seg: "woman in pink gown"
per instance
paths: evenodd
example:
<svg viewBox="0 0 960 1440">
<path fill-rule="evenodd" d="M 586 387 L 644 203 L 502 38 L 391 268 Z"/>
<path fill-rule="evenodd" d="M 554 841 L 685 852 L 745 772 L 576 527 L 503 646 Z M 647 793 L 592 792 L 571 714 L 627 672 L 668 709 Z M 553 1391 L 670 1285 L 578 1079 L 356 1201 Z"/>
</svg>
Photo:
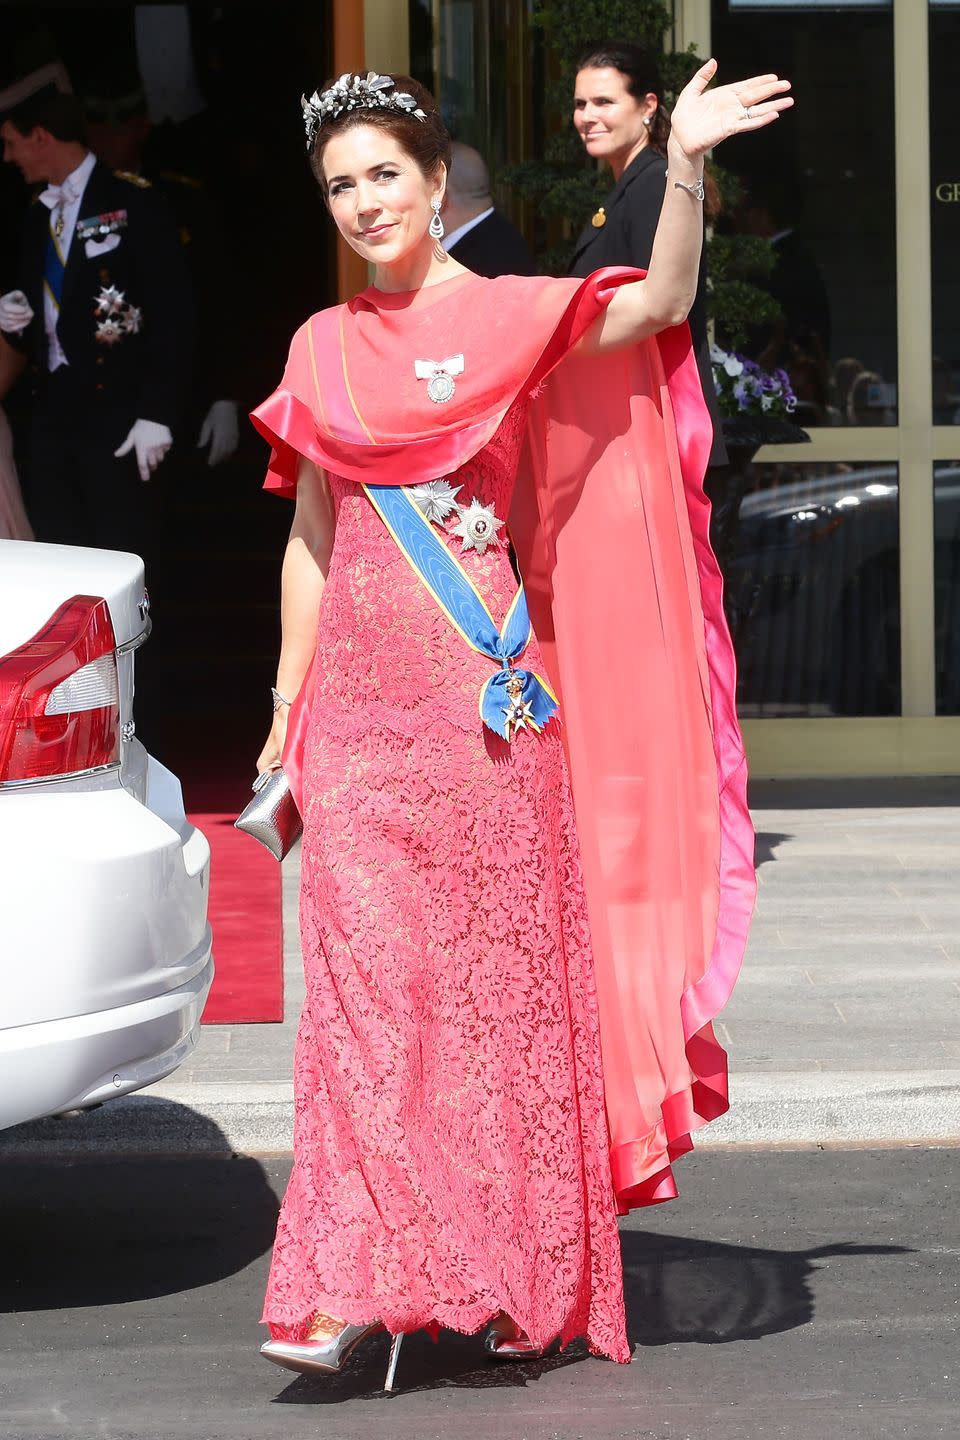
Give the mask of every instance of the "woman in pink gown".
<svg viewBox="0 0 960 1440">
<path fill-rule="evenodd" d="M 295 496 L 297 507 L 283 569 L 283 637 L 272 730 L 257 768 L 284 763 L 303 812 L 301 931 L 307 993 L 297 1041 L 294 1165 L 281 1213 L 265 1307 L 266 1357 L 296 1370 L 334 1371 L 370 1332 L 489 1328 L 485 1346 L 494 1359 L 524 1358 L 583 1335 L 594 1353 L 628 1360 L 616 1212 L 668 1196 L 670 1160 L 688 1147 L 688 1131 L 725 1107 L 710 1020 L 730 987 L 744 937 L 751 882 L 730 858 L 746 826 L 729 654 L 698 484 L 710 436 L 685 328 L 671 330 L 693 297 L 699 252 L 702 152 L 729 133 L 763 127 L 790 103 L 775 76 L 704 92 L 716 68 L 710 62 L 677 101 L 669 193 L 648 280 L 631 271 L 577 280 L 478 280 L 435 244 L 449 142 L 431 97 L 406 77 L 347 76 L 304 104 L 309 152 L 335 222 L 352 246 L 376 266 L 376 283 L 347 306 L 320 313 L 295 335 L 282 385 L 253 415 L 273 447 L 268 487 Z M 645 759 L 651 795 L 663 787 L 653 772 L 683 770 L 665 808 L 684 811 L 669 886 L 690 892 L 639 897 L 626 839 L 643 822 L 630 797 L 647 712 L 657 716 L 660 755 Z M 495 664 L 457 606 L 478 595 L 504 646 L 522 602 L 512 552 L 522 568 L 536 632 Z M 620 597 L 613 574 L 593 597 L 581 565 L 603 572 L 597 532 L 643 540 L 632 567 L 653 590 Z M 655 590 L 678 614 L 666 646 L 610 621 L 616 607 L 653 602 Z M 611 414 L 603 441 L 574 419 L 584 386 L 577 365 L 602 377 L 590 409 L 623 400 L 626 429 Z M 671 977 L 624 971 L 624 928 L 670 955 Z M 452 601 L 429 569 L 452 555 L 462 597 Z M 666 877 L 649 839 L 636 832 L 638 864 Z M 484 700 L 499 664 L 506 708 Z M 635 701 L 637 656 L 650 658 Z"/>
</svg>

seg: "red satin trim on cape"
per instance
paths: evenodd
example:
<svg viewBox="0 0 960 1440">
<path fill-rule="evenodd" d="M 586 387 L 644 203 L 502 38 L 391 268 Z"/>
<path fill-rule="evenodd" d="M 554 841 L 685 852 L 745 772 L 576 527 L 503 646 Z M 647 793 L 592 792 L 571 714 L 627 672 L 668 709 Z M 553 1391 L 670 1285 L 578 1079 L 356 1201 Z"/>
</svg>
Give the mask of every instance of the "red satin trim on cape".
<svg viewBox="0 0 960 1440">
<path fill-rule="evenodd" d="M 746 770 L 735 706 L 735 662 L 722 608 L 722 581 L 708 540 L 709 506 L 701 484 L 710 446 L 710 424 L 685 324 L 615 355 L 565 358 L 620 285 L 637 278 L 637 271 L 605 270 L 582 281 L 525 280 L 514 298 L 509 279 L 490 282 L 488 306 L 530 300 L 532 284 L 553 288 L 539 311 L 539 332 L 504 369 L 497 401 L 455 428 L 372 446 L 358 421 L 355 442 L 320 426 L 293 350 L 282 388 L 253 414 L 258 430 L 275 446 L 267 487 L 293 493 L 298 452 L 348 478 L 408 485 L 449 473 L 486 444 L 512 401 L 560 367 L 531 410 L 527 460 L 534 486 L 519 483 L 511 523 L 535 627 L 553 684 L 560 693 L 593 930 L 613 1179 L 619 1212 L 676 1196 L 672 1162 L 692 1148 L 691 1133 L 728 1108 L 726 1058 L 710 1023 L 728 999 L 739 971 L 754 898 L 753 833 L 746 804 Z M 300 763 L 312 692 L 311 673 L 291 711 L 283 763 L 302 808 Z M 617 703 L 620 673 L 630 698 L 612 729 L 600 721 L 604 696 Z M 477 294 L 471 285 L 471 312 L 461 320 L 466 333 L 476 328 Z M 323 367 L 339 359 L 326 349 L 317 359 L 321 390 Z M 357 401 L 368 429 L 370 400 Z"/>
</svg>

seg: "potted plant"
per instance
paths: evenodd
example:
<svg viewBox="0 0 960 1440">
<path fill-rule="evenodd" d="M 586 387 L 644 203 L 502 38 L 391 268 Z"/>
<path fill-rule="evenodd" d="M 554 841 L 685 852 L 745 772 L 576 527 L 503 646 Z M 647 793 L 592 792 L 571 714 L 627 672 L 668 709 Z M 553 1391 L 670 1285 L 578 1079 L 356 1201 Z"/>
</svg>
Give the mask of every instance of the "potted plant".
<svg viewBox="0 0 960 1440">
<path fill-rule="evenodd" d="M 757 449 L 766 444 L 789 444 L 809 441 L 809 435 L 791 419 L 797 403 L 787 372 L 781 368 L 769 371 L 739 352 L 725 350 L 716 344 L 711 344 L 711 357 L 714 380 L 723 419 L 723 430 L 728 452 L 736 452 L 736 466 L 742 470 L 751 461 Z"/>
</svg>

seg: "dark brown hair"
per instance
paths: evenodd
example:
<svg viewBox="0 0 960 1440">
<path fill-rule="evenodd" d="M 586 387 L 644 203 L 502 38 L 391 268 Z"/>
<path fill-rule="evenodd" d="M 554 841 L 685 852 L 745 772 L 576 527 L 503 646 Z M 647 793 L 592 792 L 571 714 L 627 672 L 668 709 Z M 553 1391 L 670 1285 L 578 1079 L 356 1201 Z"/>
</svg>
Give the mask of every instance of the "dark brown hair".
<svg viewBox="0 0 960 1440">
<path fill-rule="evenodd" d="M 616 42 L 598 45 L 585 53 L 578 63 L 578 70 L 612 68 L 624 76 L 628 93 L 639 101 L 649 93 L 657 97 L 658 105 L 648 127 L 649 143 L 665 160 L 671 128 L 670 116 L 663 103 L 663 83 L 659 68 L 654 57 L 642 47 L 631 42 Z M 722 198 L 715 177 L 706 169 L 704 176 L 705 198 L 705 213 L 708 220 L 714 219 L 722 208 Z"/>
<path fill-rule="evenodd" d="M 658 101 L 657 111 L 652 115 L 648 133 L 651 145 L 665 158 L 670 131 L 670 118 L 662 102 L 663 88 L 661 75 L 655 60 L 650 53 L 638 45 L 628 42 L 599 45 L 585 54 L 578 63 L 578 70 L 609 68 L 617 70 L 625 78 L 628 94 L 641 101 L 647 94 L 654 94 Z"/>
<path fill-rule="evenodd" d="M 9 120 L 21 135 L 27 136 L 38 128 L 43 128 L 59 141 L 66 142 L 86 143 L 86 129 L 81 108 L 74 94 L 60 92 L 51 85 L 0 115 L 0 121 Z"/>
<path fill-rule="evenodd" d="M 424 120 L 390 107 L 364 107 L 341 112 L 336 118 L 324 121 L 318 129 L 310 155 L 311 169 L 326 199 L 327 189 L 322 164 L 324 150 L 329 140 L 359 125 L 365 125 L 380 129 L 391 136 L 411 158 L 427 178 L 437 175 L 441 162 L 449 171 L 451 160 L 451 139 L 433 97 L 425 87 L 411 77 L 400 74 L 390 74 L 397 91 L 411 95 L 425 115 Z M 331 79 L 322 89 L 327 89 L 336 82 Z"/>
</svg>

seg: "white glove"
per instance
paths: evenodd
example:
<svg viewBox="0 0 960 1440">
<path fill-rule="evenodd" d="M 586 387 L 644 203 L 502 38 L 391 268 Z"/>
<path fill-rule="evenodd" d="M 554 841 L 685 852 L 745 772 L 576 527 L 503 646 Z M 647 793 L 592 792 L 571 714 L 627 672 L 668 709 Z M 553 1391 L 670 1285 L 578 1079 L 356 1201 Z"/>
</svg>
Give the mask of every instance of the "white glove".
<svg viewBox="0 0 960 1440">
<path fill-rule="evenodd" d="M 213 467 L 230 458 L 236 450 L 239 442 L 238 407 L 234 401 L 225 399 L 213 402 L 203 422 L 196 448 L 202 448 L 209 444 L 210 448 L 208 465 Z"/>
<path fill-rule="evenodd" d="M 137 463 L 141 480 L 146 482 L 162 461 L 173 442 L 173 436 L 168 427 L 149 420 L 138 419 L 134 424 L 121 447 L 114 452 L 115 458 L 123 458 L 133 449 L 136 454 Z"/>
<path fill-rule="evenodd" d="M 34 313 L 24 293 L 19 290 L 14 290 L 0 297 L 0 332 L 19 335 L 28 327 L 34 317 Z"/>
</svg>

